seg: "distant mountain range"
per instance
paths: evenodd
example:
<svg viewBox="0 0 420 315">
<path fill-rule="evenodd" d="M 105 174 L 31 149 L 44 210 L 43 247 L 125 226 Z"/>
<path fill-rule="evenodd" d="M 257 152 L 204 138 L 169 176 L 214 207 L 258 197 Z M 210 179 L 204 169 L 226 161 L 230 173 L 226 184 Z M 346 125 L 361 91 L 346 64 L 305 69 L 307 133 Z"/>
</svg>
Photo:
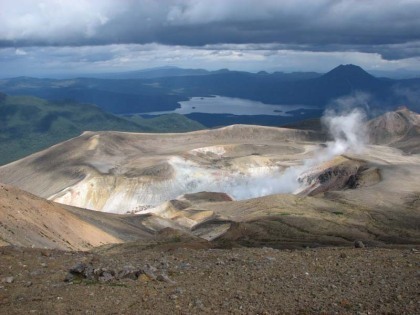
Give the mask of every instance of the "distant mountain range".
<svg viewBox="0 0 420 315">
<path fill-rule="evenodd" d="M 108 75 L 114 78 L 79 78 L 62 80 L 22 77 L 0 80 L 0 91 L 8 94 L 0 94 L 0 164 L 6 163 L 75 136 L 86 130 L 110 130 L 148 132 L 177 132 L 242 123 L 275 126 L 291 124 L 304 119 L 319 118 L 322 114 L 325 107 L 338 98 L 363 92 L 370 96 L 369 106 L 376 115 L 403 105 L 415 111 L 420 112 L 420 79 L 397 80 L 374 77 L 356 65 L 341 65 L 325 74 L 309 72 L 294 73 L 268 72 L 252 73 L 226 70 L 210 71 L 199 69 L 184 69 L 168 67 Z M 180 107 L 179 102 L 188 100 L 192 97 L 204 97 L 213 95 L 241 98 L 273 104 L 301 105 L 306 108 L 287 112 L 285 116 L 214 114 L 195 112 L 185 116 L 177 115 L 169 115 L 146 119 L 134 114 L 173 110 Z"/>
<path fill-rule="evenodd" d="M 270 104 L 294 104 L 324 108 L 336 98 L 358 92 L 368 93 L 371 97 L 371 106 L 378 110 L 388 110 L 403 104 L 414 110 L 420 110 L 420 101 L 412 95 L 420 92 L 420 79 L 397 80 L 374 77 L 356 65 L 341 65 L 325 74 L 308 72 L 304 73 L 285 73 L 277 72 L 269 74 L 265 72 L 253 73 L 224 70 L 210 71 L 199 69 L 182 69 L 169 67 L 108 75 L 108 79 L 90 78 L 82 78 L 59 80 L 22 77 L 0 81 L 0 90 L 11 95 L 32 95 L 50 100 L 67 100 L 95 104 L 104 110 L 116 114 L 143 113 L 173 110 L 179 107 L 178 102 L 187 100 L 192 97 L 201 97 L 215 95 L 248 99 Z"/>
<path fill-rule="evenodd" d="M 197 76 L 228 73 L 231 72 L 247 73 L 249 72 L 231 71 L 227 69 L 220 69 L 215 71 L 211 71 L 203 69 L 187 69 L 171 66 L 166 66 L 164 67 L 160 67 L 141 70 L 115 73 L 109 73 L 85 75 L 82 77 L 87 77 L 103 79 L 151 79 L 167 77 L 193 76 Z M 291 73 L 279 72 L 269 73 L 261 70 L 257 75 L 271 75 L 285 80 L 286 81 L 293 81 L 303 79 L 309 79 L 318 77 L 322 75 L 321 73 L 311 72 L 295 72 Z"/>
</svg>

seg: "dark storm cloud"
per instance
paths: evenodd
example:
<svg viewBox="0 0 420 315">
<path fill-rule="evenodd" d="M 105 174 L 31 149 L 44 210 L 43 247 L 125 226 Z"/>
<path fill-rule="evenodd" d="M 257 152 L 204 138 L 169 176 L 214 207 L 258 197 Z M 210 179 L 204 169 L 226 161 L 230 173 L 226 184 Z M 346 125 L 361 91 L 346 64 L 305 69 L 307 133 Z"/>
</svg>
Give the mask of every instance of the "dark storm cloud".
<svg viewBox="0 0 420 315">
<path fill-rule="evenodd" d="M 313 51 L 357 51 L 381 54 L 386 59 L 397 59 L 420 56 L 420 0 L 282 0 L 132 0 L 77 0 L 69 1 L 47 0 L 24 0 L 16 1 L 0 0 L 2 8 L 0 12 L 0 47 L 51 46 L 69 46 L 158 43 L 168 45 L 200 46 L 219 44 L 264 44 L 271 43 L 281 45 L 282 49 Z"/>
</svg>

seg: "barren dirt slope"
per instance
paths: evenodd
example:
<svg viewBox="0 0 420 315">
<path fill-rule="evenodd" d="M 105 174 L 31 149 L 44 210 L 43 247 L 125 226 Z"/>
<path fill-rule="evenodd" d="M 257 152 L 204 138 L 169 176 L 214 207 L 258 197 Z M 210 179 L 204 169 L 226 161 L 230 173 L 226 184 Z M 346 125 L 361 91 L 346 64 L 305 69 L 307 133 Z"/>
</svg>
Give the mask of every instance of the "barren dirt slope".
<svg viewBox="0 0 420 315">
<path fill-rule="evenodd" d="M 132 223 L 121 218 L 117 215 L 104 214 L 87 210 L 66 209 L 59 205 L 13 187 L 1 184 L 0 189 L 0 240 L 2 245 L 9 244 L 21 246 L 78 250 L 85 250 L 93 247 L 111 243 L 119 243 L 124 241 L 151 237 L 151 233 L 138 224 Z"/>
<path fill-rule="evenodd" d="M 368 122 L 367 126 L 368 128 L 370 142 L 374 144 L 386 144 L 400 149 L 411 154 L 420 153 L 420 115 L 409 110 L 408 108 L 403 107 L 394 112 L 388 112 Z"/>
<path fill-rule="evenodd" d="M 318 142 L 313 132 L 241 125 L 183 134 L 158 135 L 108 132 L 85 133 L 81 136 L 0 168 L 1 178 L 20 187 L 59 202 L 81 208 L 65 207 L 66 211 L 82 221 L 120 240 L 128 241 L 146 237 L 167 227 L 191 233 L 208 240 L 218 239 L 246 245 L 284 247 L 352 244 L 357 238 L 378 245 L 390 243 L 418 244 L 420 240 L 420 184 L 420 154 L 408 155 L 393 147 L 378 145 L 356 148 L 355 152 L 324 159 L 324 154 L 328 156 L 328 145 Z M 129 210 L 136 210 L 140 215 L 111 215 L 83 210 L 84 207 L 107 212 L 125 213 Z M 274 188 L 285 188 L 298 195 L 282 193 Z M 269 196 L 256 198 L 255 191 Z M 412 122 L 414 127 L 417 118 L 409 116 Z M 300 190 L 296 178 L 304 184 Z"/>
<path fill-rule="evenodd" d="M 146 248 L 133 243 L 113 246 L 112 250 L 103 250 L 100 254 L 81 252 L 42 251 L 23 248 L 0 248 L 0 289 L 0 314 L 230 314 L 418 314 L 420 305 L 418 299 L 418 272 L 419 251 L 413 249 L 333 248 L 289 251 L 267 248 L 191 249 L 188 243 L 173 242 Z M 150 270 L 147 274 L 140 272 L 139 276 L 97 281 L 85 279 L 68 282 L 63 281 L 69 269 L 82 261 L 96 269 L 105 268 L 109 271 L 140 270 Z"/>
<path fill-rule="evenodd" d="M 287 194 L 276 194 L 263 197 L 234 201 L 227 199 L 224 194 L 215 195 L 202 193 L 183 196 L 146 211 L 176 222 L 196 235 L 208 239 L 222 239 L 248 245 L 282 247 L 350 244 L 359 239 L 375 244 L 403 243 L 420 244 L 420 155 L 403 155 L 399 149 L 383 146 L 369 146 L 361 153 L 350 156 L 341 156 L 308 169 L 302 176 L 311 183 L 299 195 Z"/>
<path fill-rule="evenodd" d="M 10 186 L 0 185 L 0 236 L 3 241 L 15 245 L 69 249 L 86 249 L 103 244 L 121 242 L 121 240 L 88 223 L 84 222 L 59 206 L 35 196 L 12 187 Z"/>
<path fill-rule="evenodd" d="M 229 186 L 230 179 L 238 181 L 243 177 L 249 178 L 278 171 L 304 157 L 306 150 L 302 142 L 316 138 L 314 132 L 255 126 L 236 125 L 219 129 L 179 134 L 150 134 L 111 132 L 87 132 L 80 136 L 0 168 L 0 178 L 4 183 L 13 185 L 42 197 L 73 206 L 108 212 L 123 213 L 149 206 L 154 206 L 185 193 L 189 188 L 198 192 L 211 184 L 215 188 Z"/>
</svg>

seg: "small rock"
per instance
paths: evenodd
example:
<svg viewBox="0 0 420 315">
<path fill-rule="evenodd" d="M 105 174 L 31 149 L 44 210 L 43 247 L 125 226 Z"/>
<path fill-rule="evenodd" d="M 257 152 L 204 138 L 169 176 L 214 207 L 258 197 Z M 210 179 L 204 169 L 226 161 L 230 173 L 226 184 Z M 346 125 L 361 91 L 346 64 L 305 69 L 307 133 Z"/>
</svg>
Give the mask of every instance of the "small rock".
<svg viewBox="0 0 420 315">
<path fill-rule="evenodd" d="M 96 268 L 95 270 L 94 268 L 93 274 L 94 272 L 94 277 L 98 278 L 102 273 L 102 271 L 103 273 L 102 268 Z"/>
<path fill-rule="evenodd" d="M 6 283 L 10 284 L 14 282 L 14 280 L 15 280 L 13 276 L 11 276 L 3 278 L 3 282 Z"/>
<path fill-rule="evenodd" d="M 164 282 L 171 283 L 175 283 L 174 281 L 170 279 L 167 275 L 163 274 L 159 274 L 161 275 L 158 275 L 156 279 L 159 281 Z"/>
<path fill-rule="evenodd" d="M 127 267 L 126 267 L 118 273 L 118 279 L 126 279 L 137 280 L 141 272 L 142 271 L 137 270 Z"/>
<path fill-rule="evenodd" d="M 75 278 L 73 274 L 69 272 L 69 274 L 68 272 L 64 279 L 64 282 L 72 282 Z"/>
<path fill-rule="evenodd" d="M 153 272 L 156 272 L 158 269 L 153 266 L 149 264 L 146 264 L 144 267 L 144 268 L 149 270 Z"/>
<path fill-rule="evenodd" d="M 30 276 L 38 276 L 44 273 L 44 271 L 42 270 L 36 270 L 31 272 L 30 271 Z"/>
<path fill-rule="evenodd" d="M 48 257 L 52 256 L 51 255 L 51 253 L 47 251 L 43 250 L 41 252 L 41 256 Z"/>
<path fill-rule="evenodd" d="M 182 288 L 177 288 L 175 291 L 175 293 L 180 294 L 184 293 L 184 289 Z"/>
<path fill-rule="evenodd" d="M 192 266 L 188 263 L 183 262 L 179 264 L 178 267 L 180 269 L 188 269 Z"/>
<path fill-rule="evenodd" d="M 158 268 L 161 269 L 168 269 L 169 267 L 169 265 L 167 261 L 165 260 L 166 261 L 161 261 Z"/>
<path fill-rule="evenodd" d="M 24 286 L 27 287 L 33 286 L 31 285 L 34 284 L 30 281 L 26 282 Z"/>
<path fill-rule="evenodd" d="M 144 282 L 148 282 L 152 280 L 154 279 L 152 279 L 145 274 L 140 274 L 140 276 L 138 278 L 139 281 Z"/>
<path fill-rule="evenodd" d="M 197 299 L 195 300 L 193 305 L 203 311 L 205 308 L 203 302 L 199 299 Z"/>
<path fill-rule="evenodd" d="M 80 262 L 78 263 L 69 270 L 71 273 L 76 274 L 82 274 L 84 271 L 86 267 L 86 264 Z"/>
<path fill-rule="evenodd" d="M 92 265 L 91 264 L 87 264 L 85 268 L 83 274 L 86 279 L 91 280 L 95 279 L 94 269 Z"/>
<path fill-rule="evenodd" d="M 157 277 L 154 272 L 152 268 L 151 268 L 146 265 L 143 269 L 144 270 L 142 270 L 145 275 L 149 278 L 156 281 Z"/>
<path fill-rule="evenodd" d="M 83 263 L 79 263 L 77 264 L 71 268 L 70 269 L 68 273 L 64 279 L 64 282 L 71 282 L 75 280 L 77 277 L 77 279 L 81 279 L 85 278 L 84 274 L 83 273 L 86 267 L 87 266 Z"/>
<path fill-rule="evenodd" d="M 358 240 L 354 242 L 354 247 L 357 248 L 365 248 L 365 246 L 363 242 L 359 240 Z"/>
<path fill-rule="evenodd" d="M 111 272 L 110 272 L 106 271 L 97 279 L 101 282 L 108 282 L 114 280 L 114 274 L 113 276 Z"/>
</svg>

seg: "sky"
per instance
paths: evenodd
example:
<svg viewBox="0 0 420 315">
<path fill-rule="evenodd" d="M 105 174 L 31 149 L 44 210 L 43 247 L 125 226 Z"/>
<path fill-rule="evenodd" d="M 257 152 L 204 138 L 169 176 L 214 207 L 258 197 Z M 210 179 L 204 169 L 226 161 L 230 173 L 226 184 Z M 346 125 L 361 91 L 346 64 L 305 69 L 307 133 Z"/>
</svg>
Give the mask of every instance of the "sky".
<svg viewBox="0 0 420 315">
<path fill-rule="evenodd" d="M 0 77 L 27 76 L 52 76 L 129 71 L 170 65 L 186 68 L 202 68 L 213 70 L 224 68 L 248 71 L 307 71 L 326 72 L 340 64 L 356 64 L 370 71 L 420 74 L 420 0 L 0 0 Z"/>
</svg>

